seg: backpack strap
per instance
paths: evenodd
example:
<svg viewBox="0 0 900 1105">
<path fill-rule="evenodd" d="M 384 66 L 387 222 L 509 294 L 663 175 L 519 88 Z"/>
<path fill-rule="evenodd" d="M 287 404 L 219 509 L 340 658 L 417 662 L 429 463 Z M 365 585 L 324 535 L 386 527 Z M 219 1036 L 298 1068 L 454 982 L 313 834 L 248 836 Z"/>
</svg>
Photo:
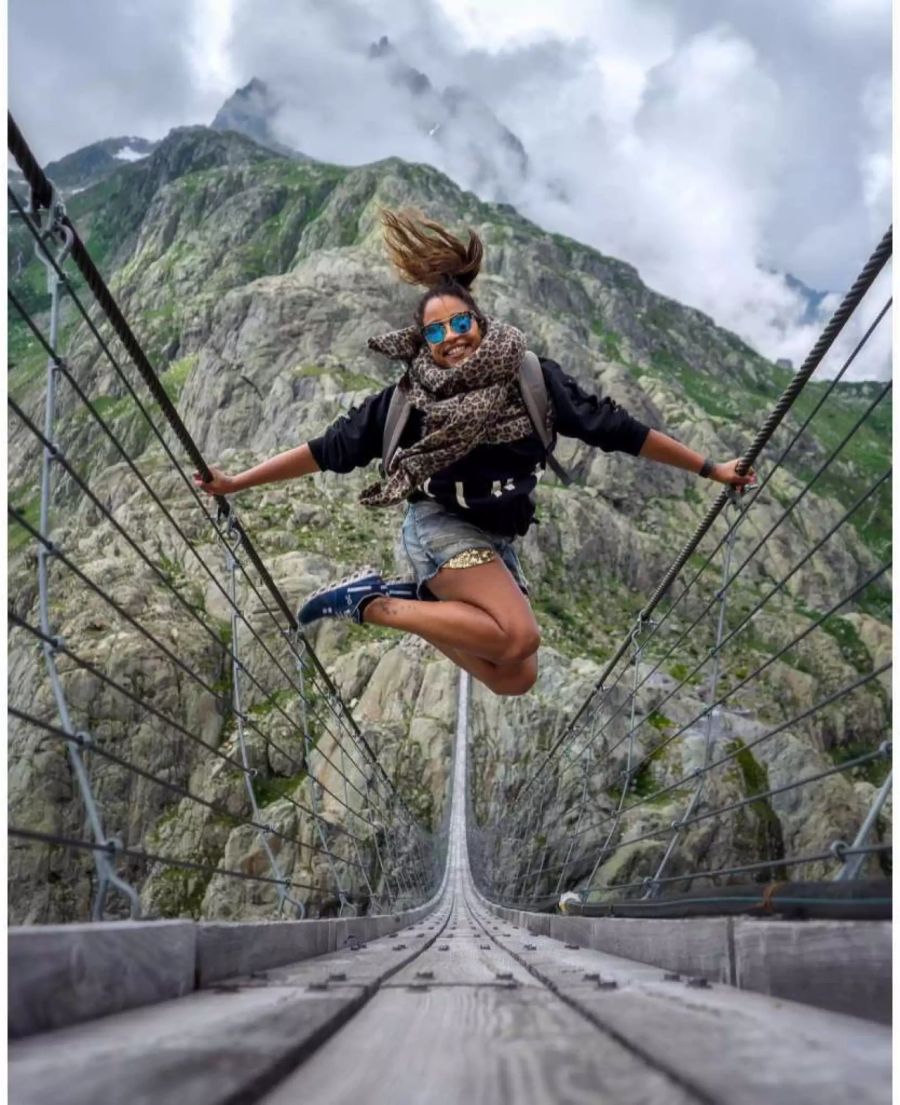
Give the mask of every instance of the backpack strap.
<svg viewBox="0 0 900 1105">
<path fill-rule="evenodd" d="M 546 462 L 564 485 L 572 484 L 572 479 L 566 471 L 552 455 L 552 435 L 548 432 L 546 416 L 549 404 L 549 398 L 539 358 L 532 350 L 525 350 L 519 370 L 519 386 L 525 406 L 535 431 L 547 453 Z"/>
<path fill-rule="evenodd" d="M 401 436 L 409 418 L 411 407 L 406 390 L 399 381 L 392 395 L 383 430 L 382 453 L 382 477 L 386 476 L 399 444 Z"/>
</svg>

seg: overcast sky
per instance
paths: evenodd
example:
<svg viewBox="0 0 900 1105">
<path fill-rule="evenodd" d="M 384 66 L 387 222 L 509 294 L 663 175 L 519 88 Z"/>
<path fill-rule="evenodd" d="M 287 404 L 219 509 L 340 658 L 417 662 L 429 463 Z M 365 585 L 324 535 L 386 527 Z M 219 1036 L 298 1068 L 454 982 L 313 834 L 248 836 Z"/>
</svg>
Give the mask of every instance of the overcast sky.
<svg viewBox="0 0 900 1105">
<path fill-rule="evenodd" d="M 633 263 L 650 286 L 713 315 L 767 353 L 801 359 L 814 339 L 816 328 L 797 326 L 798 301 L 769 268 L 792 273 L 815 289 L 844 291 L 890 222 L 891 0 L 519 0 L 129 0 L 9 0 L 9 106 L 42 163 L 104 137 L 127 134 L 157 139 L 175 125 L 209 122 L 225 98 L 255 75 L 269 83 L 286 105 L 276 124 L 282 139 L 314 156 L 351 164 L 393 154 L 433 162 L 468 187 L 472 176 L 462 154 L 436 150 L 417 127 L 399 94 L 365 57 L 367 45 L 387 33 L 404 59 L 428 76 L 437 89 L 459 84 L 479 97 L 523 142 L 532 164 L 530 176 L 509 184 L 510 196 L 524 215 Z"/>
</svg>

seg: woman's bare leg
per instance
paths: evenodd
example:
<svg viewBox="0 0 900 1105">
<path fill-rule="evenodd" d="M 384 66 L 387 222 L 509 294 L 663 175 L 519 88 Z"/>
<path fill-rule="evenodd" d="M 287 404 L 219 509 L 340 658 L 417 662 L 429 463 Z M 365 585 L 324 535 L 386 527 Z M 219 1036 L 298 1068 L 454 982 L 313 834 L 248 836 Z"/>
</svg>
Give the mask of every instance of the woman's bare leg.
<svg viewBox="0 0 900 1105">
<path fill-rule="evenodd" d="M 533 686 L 537 676 L 537 652 L 524 660 L 509 664 L 495 664 L 458 649 L 453 649 L 439 644 L 423 636 L 426 641 L 460 667 L 484 684 L 495 693 L 505 695 L 518 695 L 526 692 Z"/>
<path fill-rule="evenodd" d="M 539 630 L 530 607 L 502 560 L 494 559 L 488 563 L 468 568 L 445 568 L 429 581 L 429 588 L 441 602 L 432 603 L 383 597 L 372 600 L 365 609 L 364 621 L 411 632 L 423 638 L 498 693 L 522 693 L 533 685 L 537 670 L 536 654 L 540 641 Z"/>
</svg>

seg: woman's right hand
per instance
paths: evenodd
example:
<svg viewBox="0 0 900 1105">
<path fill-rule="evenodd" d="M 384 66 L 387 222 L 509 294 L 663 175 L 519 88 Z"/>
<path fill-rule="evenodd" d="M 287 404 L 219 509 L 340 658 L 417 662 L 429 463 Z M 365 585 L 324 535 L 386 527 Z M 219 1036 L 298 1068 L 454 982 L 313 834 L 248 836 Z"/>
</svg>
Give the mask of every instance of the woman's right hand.
<svg viewBox="0 0 900 1105">
<path fill-rule="evenodd" d="M 193 472 L 193 479 L 196 487 L 211 496 L 229 495 L 237 490 L 234 479 L 215 467 L 210 466 L 209 470 L 213 477 L 208 482 L 204 482 L 200 472 Z"/>
</svg>

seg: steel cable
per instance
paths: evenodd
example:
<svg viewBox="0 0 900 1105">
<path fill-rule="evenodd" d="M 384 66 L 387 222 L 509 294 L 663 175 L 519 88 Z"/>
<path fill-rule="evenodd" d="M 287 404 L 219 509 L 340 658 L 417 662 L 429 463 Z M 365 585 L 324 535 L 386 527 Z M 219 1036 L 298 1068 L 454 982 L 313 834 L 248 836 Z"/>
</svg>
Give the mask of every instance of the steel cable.
<svg viewBox="0 0 900 1105">
<path fill-rule="evenodd" d="M 324 850 L 283 833 L 269 825 L 249 819 L 244 819 L 230 812 L 225 806 L 196 794 L 180 784 L 162 778 L 122 757 L 93 738 L 88 738 L 80 733 L 70 734 L 50 723 L 9 704 L 6 713 L 16 718 L 62 740 L 77 744 L 83 751 L 94 753 L 153 784 L 168 790 L 184 799 L 195 802 L 233 823 L 234 827 L 245 825 L 270 832 L 286 842 L 312 852 L 330 854 Z M 248 769 L 247 776 L 252 775 L 252 769 Z"/>
<path fill-rule="evenodd" d="M 112 325 L 188 454 L 204 476 L 210 479 L 210 473 L 170 400 L 113 300 L 70 221 L 64 216 L 62 221 L 74 237 L 72 256 Z M 162 437 L 79 301 L 73 296 L 83 315 L 138 407 L 197 502 L 203 506 L 196 489 Z M 279 591 L 258 556 L 248 536 L 236 518 L 236 525 L 251 561 L 288 620 L 292 630 L 300 630 Z M 391 790 L 396 793 L 396 788 L 358 729 L 353 718 L 342 706 L 347 721 L 356 736 L 356 741 L 367 754 Z M 11 199 L 60 277 L 66 280 L 15 195 L 11 192 Z M 310 649 L 310 659 L 329 692 L 329 697 L 339 698 L 336 688 L 314 652 Z M 13 153 L 22 147 L 27 151 L 24 140 L 10 115 L 10 148 Z M 230 504 L 223 498 L 216 498 L 220 511 L 227 516 L 231 513 Z M 34 179 L 46 183 L 47 191 L 39 190 L 39 195 L 50 194 L 52 190 L 38 168 Z M 79 259 L 94 272 L 90 280 Z M 37 165 L 29 151 L 26 156 L 30 165 Z M 248 581 L 265 606 L 261 596 L 248 576 Z M 105 308 L 107 302 L 115 309 L 112 313 Z M 102 287 L 103 294 L 98 294 L 98 287 Z M 410 812 L 403 802 L 406 813 Z"/>
<path fill-rule="evenodd" d="M 88 487 L 75 471 L 68 463 L 63 455 L 57 451 L 55 446 L 47 441 L 41 433 L 13 399 L 8 398 L 8 403 L 20 419 L 27 427 L 36 439 L 40 441 L 45 447 L 54 451 L 56 458 L 63 466 L 70 476 L 83 492 L 89 496 L 91 500 L 120 531 L 128 542 L 149 565 L 152 569 L 158 573 L 158 571 L 141 552 L 137 546 L 131 539 L 127 533 L 118 524 L 111 514 L 99 501 L 93 494 Z M 251 624 L 244 616 L 242 611 L 239 611 L 239 615 L 244 624 L 250 631 L 254 638 L 263 648 L 265 652 L 295 690 L 299 690 L 293 682 L 291 677 L 287 671 L 283 667 Z M 23 316 L 32 327 L 45 346 L 49 355 L 53 357 L 57 365 L 64 369 L 66 377 L 71 383 L 75 384 L 74 379 L 65 367 L 63 361 L 57 357 L 48 344 L 44 342 L 43 337 L 37 329 L 33 327 L 33 323 L 27 313 L 23 313 Z M 108 432 L 113 439 L 116 440 L 109 430 L 105 422 L 99 414 L 97 414 L 93 407 L 76 385 L 76 389 L 79 395 L 101 424 Z M 231 655 L 228 651 L 226 647 L 210 628 L 194 612 L 196 618 L 212 636 L 217 645 Z M 256 686 L 261 690 L 268 701 L 271 701 L 271 693 L 266 691 L 255 677 L 248 671 L 247 673 Z M 198 558 L 212 578 L 213 578 L 222 591 L 224 597 L 228 600 L 228 595 L 203 560 L 197 553 Z M 180 595 L 175 588 L 169 585 L 171 590 L 177 595 L 182 602 L 190 610 L 194 610 Z M 24 312 L 20 304 L 16 301 L 14 296 L 10 292 L 10 297 L 19 311 Z M 276 702 L 275 707 L 282 713 L 286 720 L 291 721 L 290 717 L 286 714 Z M 332 732 L 331 734 L 334 740 L 340 746 L 341 742 Z M 245 570 L 238 559 L 238 563 L 241 567 L 245 577 L 249 579 Z M 185 537 L 187 544 L 196 552 L 191 542 Z M 340 711 L 333 711 L 336 717 L 340 718 Z M 354 762 L 354 766 L 361 770 L 358 764 Z M 166 510 L 165 512 L 171 521 L 171 517 Z M 218 534 L 218 527 L 213 526 Z M 258 591 L 256 591 L 257 596 L 261 598 Z M 286 755 L 283 750 L 279 749 L 282 753 Z M 355 735 L 351 732 L 352 739 Z M 145 485 L 149 489 L 149 485 Z"/>
<path fill-rule="evenodd" d="M 88 672 L 113 690 L 153 716 L 164 725 L 170 727 L 240 773 L 254 775 L 255 769 L 248 769 L 239 761 L 232 758 L 187 729 L 177 721 L 142 699 L 107 675 L 102 670 L 76 654 L 59 639 L 48 636 L 10 609 L 7 617 L 11 624 L 26 631 L 38 640 L 65 656 L 80 668 Z M 306 815 L 313 816 L 311 811 L 287 794 L 281 797 Z M 334 824 L 334 830 L 365 844 L 365 842 L 340 825 Z"/>
</svg>

